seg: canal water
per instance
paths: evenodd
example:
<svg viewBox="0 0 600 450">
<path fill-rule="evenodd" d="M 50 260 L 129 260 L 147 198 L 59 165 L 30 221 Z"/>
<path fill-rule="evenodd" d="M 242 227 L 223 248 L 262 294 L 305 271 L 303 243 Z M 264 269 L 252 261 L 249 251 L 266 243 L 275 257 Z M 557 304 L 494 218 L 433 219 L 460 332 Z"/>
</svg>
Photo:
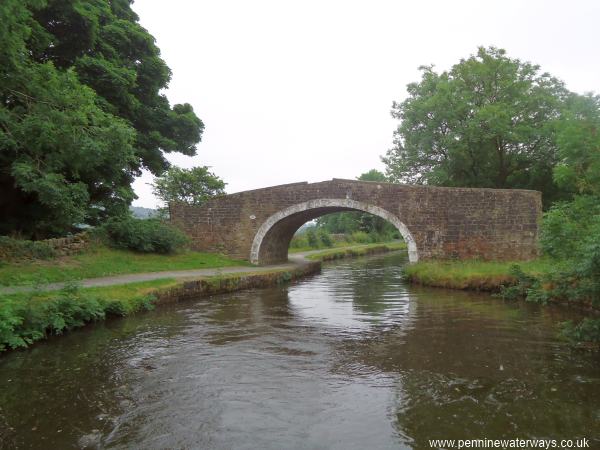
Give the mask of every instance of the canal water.
<svg viewBox="0 0 600 450">
<path fill-rule="evenodd" d="M 231 294 L 165 307 L 133 317 L 108 321 L 35 345 L 32 349 L 0 356 L 0 439 L 2 448 L 45 449 L 95 448 L 128 449 L 427 449 L 430 439 L 520 438 L 591 439 L 591 448 L 600 448 L 600 361 L 597 354 L 575 351 L 556 337 L 558 323 L 576 314 L 559 309 L 520 303 L 508 303 L 488 295 L 407 286 L 400 278 L 406 255 L 390 255 L 343 261 L 324 267 L 322 273 L 292 285 Z"/>
</svg>

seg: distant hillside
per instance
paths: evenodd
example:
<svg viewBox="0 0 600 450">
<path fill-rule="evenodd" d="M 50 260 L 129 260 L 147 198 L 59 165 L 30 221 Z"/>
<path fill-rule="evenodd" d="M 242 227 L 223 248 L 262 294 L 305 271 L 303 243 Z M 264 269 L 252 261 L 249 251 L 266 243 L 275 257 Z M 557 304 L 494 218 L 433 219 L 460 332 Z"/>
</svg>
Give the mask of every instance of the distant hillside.
<svg viewBox="0 0 600 450">
<path fill-rule="evenodd" d="M 130 210 L 135 218 L 145 219 L 157 216 L 158 213 L 157 210 L 150 208 L 141 207 L 135 206 L 130 206 Z"/>
</svg>

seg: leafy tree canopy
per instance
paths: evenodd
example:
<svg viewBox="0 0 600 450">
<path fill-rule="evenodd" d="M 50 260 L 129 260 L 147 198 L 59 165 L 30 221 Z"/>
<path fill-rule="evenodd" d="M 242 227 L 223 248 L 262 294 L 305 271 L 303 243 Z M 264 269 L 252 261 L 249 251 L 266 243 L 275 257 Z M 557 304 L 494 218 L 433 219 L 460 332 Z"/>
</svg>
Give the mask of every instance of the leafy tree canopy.
<svg viewBox="0 0 600 450">
<path fill-rule="evenodd" d="M 3 0 L 0 6 L 0 152 L 0 234 L 17 233 L 36 238 L 64 233 L 80 222 L 96 223 L 105 217 L 125 213 L 134 195 L 130 184 L 145 166 L 157 175 L 168 167 L 163 152 L 180 152 L 193 156 L 203 130 L 203 124 L 188 104 L 171 106 L 160 90 L 167 86 L 170 74 L 151 35 L 137 23 L 138 19 L 127 0 Z"/>
<path fill-rule="evenodd" d="M 590 94 L 584 96 L 573 94 L 567 101 L 567 107 L 563 118 L 558 125 L 557 137 L 559 162 L 554 171 L 554 177 L 558 185 L 563 189 L 572 193 L 600 196 L 600 96 Z"/>
<path fill-rule="evenodd" d="M 438 73 L 430 66 L 422 68 L 421 82 L 408 84 L 408 98 L 400 103 L 393 102 L 392 116 L 401 121 L 394 135 L 394 146 L 383 159 L 388 176 L 392 181 L 452 186 L 535 189 L 543 191 L 545 200 L 550 201 L 558 194 L 553 178 L 553 169 L 559 160 L 556 138 L 556 126 L 569 93 L 560 81 L 546 73 L 540 73 L 539 66 L 508 57 L 503 49 L 491 48 L 479 48 L 477 54 L 462 60 L 448 71 Z"/>
<path fill-rule="evenodd" d="M 224 194 L 225 182 L 213 173 L 209 171 L 209 167 L 204 166 L 188 169 L 184 169 L 177 167 L 172 167 L 165 172 L 162 176 L 156 178 L 153 184 L 153 191 L 155 195 L 165 203 L 176 202 L 183 202 L 192 205 L 201 205 L 211 198 L 215 196 Z"/>
<path fill-rule="evenodd" d="M 385 174 L 375 169 L 372 169 L 360 175 L 357 179 L 357 180 L 362 181 L 383 182 L 387 182 L 388 180 Z"/>
</svg>

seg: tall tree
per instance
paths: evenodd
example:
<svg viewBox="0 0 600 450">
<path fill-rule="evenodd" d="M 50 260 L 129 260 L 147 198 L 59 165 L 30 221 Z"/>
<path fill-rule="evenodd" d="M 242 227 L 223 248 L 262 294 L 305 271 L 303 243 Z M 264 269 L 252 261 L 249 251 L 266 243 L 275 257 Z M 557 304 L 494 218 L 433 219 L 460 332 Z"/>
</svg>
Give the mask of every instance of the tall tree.
<svg viewBox="0 0 600 450">
<path fill-rule="evenodd" d="M 539 66 L 508 57 L 503 49 L 481 47 L 477 54 L 462 60 L 448 71 L 437 73 L 431 66 L 421 67 L 422 77 L 421 82 L 408 84 L 408 98 L 401 103 L 393 102 L 392 116 L 401 121 L 394 135 L 394 146 L 383 159 L 388 176 L 394 181 L 451 186 L 536 189 L 543 191 L 545 200 L 549 201 L 557 196 L 557 189 L 552 177 L 553 168 L 558 162 L 555 126 L 568 93 L 560 81 L 546 73 L 540 73 Z"/>
<path fill-rule="evenodd" d="M 161 90 L 167 87 L 171 77 L 171 71 L 162 59 L 154 38 L 138 23 L 138 17 L 130 6 L 131 0 L 48 0 L 42 8 L 32 8 L 36 34 L 29 44 L 38 62 L 52 61 L 57 68 L 66 69 L 73 68 L 82 82 L 94 89 L 99 96 L 99 103 L 105 111 L 126 119 L 136 131 L 134 145 L 140 164 L 134 168 L 146 167 L 155 174 L 159 174 L 169 166 L 164 157 L 164 152 L 178 152 L 188 155 L 194 155 L 203 130 L 203 123 L 193 112 L 191 105 L 187 104 L 170 106 L 168 100 Z"/>
<path fill-rule="evenodd" d="M 600 197 L 600 96 L 591 94 L 585 95 L 572 94 L 567 101 L 567 107 L 557 128 L 557 135 L 559 163 L 554 170 L 555 179 L 561 188 L 571 193 L 594 195 Z"/>
<path fill-rule="evenodd" d="M 168 167 L 163 152 L 175 151 L 192 155 L 204 127 L 189 105 L 175 105 L 172 109 L 160 90 L 167 86 L 170 74 L 152 38 L 137 22 L 137 17 L 126 0 L 49 0 L 3 0 L 0 4 L 0 150 L 0 234 L 19 233 L 27 237 L 39 238 L 64 233 L 80 222 L 94 223 L 109 215 L 124 213 L 134 196 L 131 183 L 144 166 L 158 174 Z"/>
</svg>

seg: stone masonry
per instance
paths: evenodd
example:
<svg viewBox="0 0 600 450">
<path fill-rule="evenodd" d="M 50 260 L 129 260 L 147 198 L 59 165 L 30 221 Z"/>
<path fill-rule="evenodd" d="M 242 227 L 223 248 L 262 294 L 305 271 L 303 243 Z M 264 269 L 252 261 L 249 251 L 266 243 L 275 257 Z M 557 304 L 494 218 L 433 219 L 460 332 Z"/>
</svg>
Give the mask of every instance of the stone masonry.
<svg viewBox="0 0 600 450">
<path fill-rule="evenodd" d="M 247 259 L 257 264 L 269 264 L 287 260 L 289 242 L 297 229 L 308 221 L 329 213 L 344 211 L 365 211 L 384 218 L 396 226 L 408 244 L 409 258 L 413 263 L 419 259 L 448 258 L 458 259 L 477 258 L 489 260 L 529 260 L 539 255 L 537 244 L 541 214 L 541 193 L 536 191 L 518 190 L 435 187 L 334 179 L 316 183 L 295 183 L 242 192 L 216 198 L 199 207 L 178 203 L 169 204 L 171 221 L 191 237 L 193 248 L 201 251 L 220 252 L 233 257 Z"/>
</svg>

